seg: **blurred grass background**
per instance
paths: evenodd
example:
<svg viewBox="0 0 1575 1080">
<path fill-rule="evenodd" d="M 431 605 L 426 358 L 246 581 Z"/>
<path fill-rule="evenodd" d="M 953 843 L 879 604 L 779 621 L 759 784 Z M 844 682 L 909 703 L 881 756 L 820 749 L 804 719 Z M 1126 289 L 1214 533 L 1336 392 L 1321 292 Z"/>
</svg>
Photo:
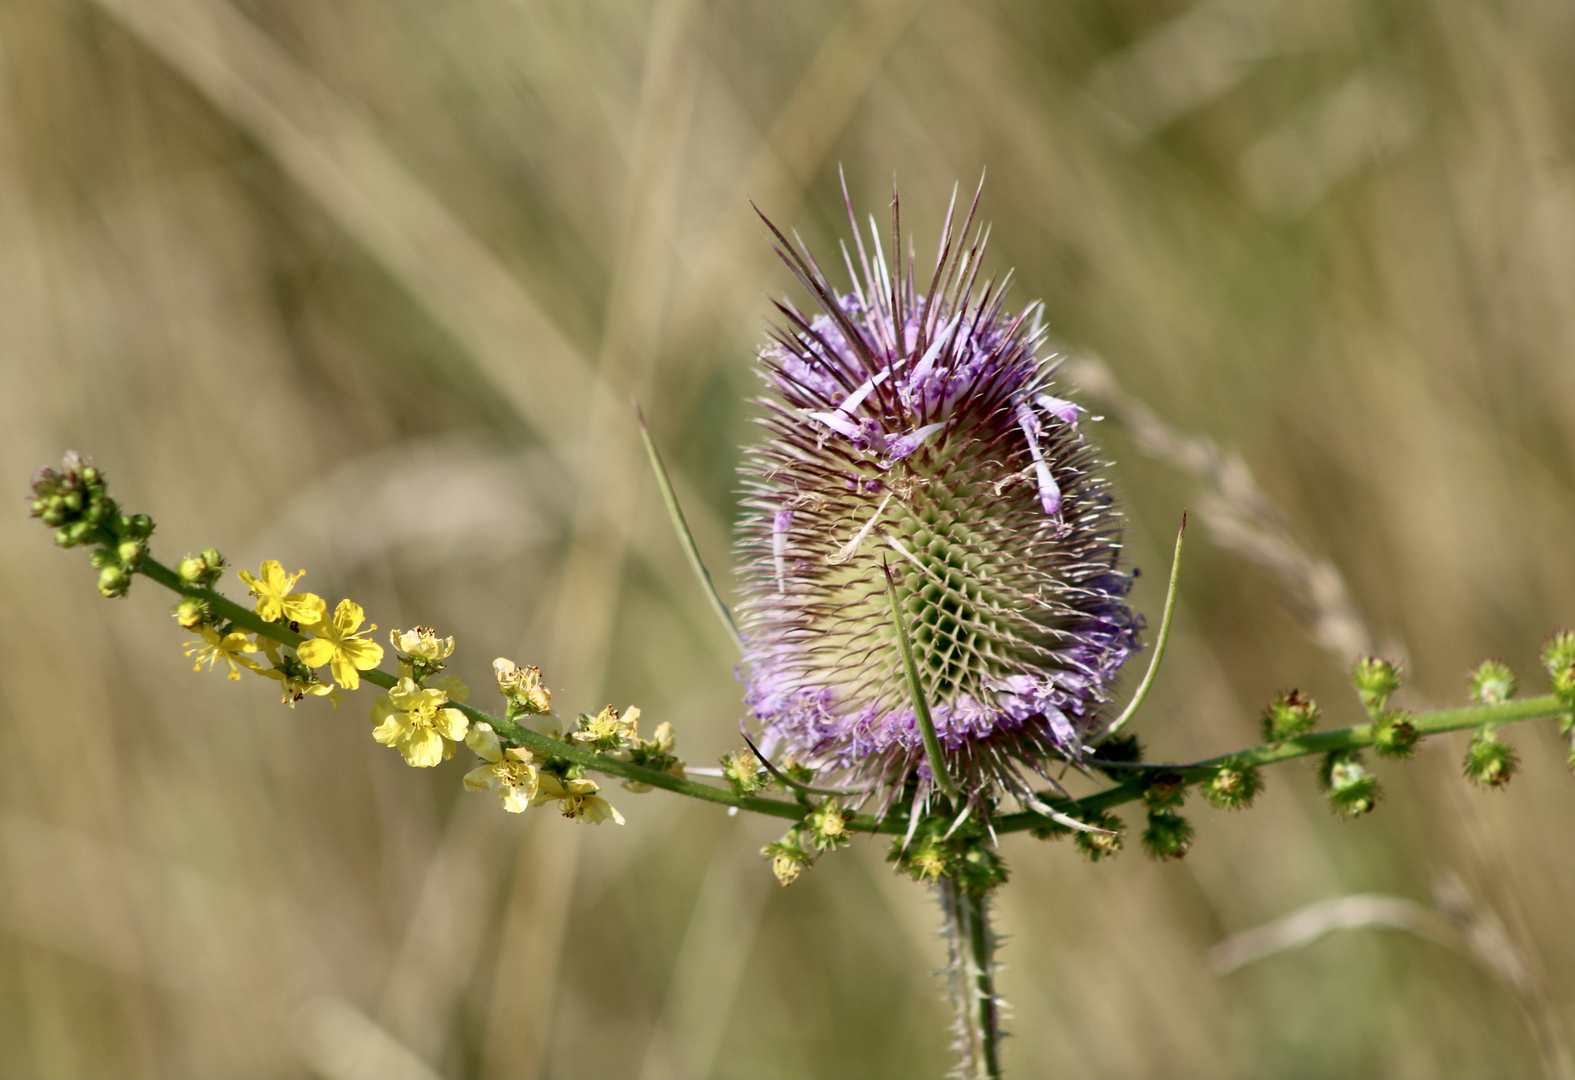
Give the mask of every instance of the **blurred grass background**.
<svg viewBox="0 0 1575 1080">
<path fill-rule="evenodd" d="M 94 455 L 125 505 L 158 518 L 155 551 L 168 561 L 212 543 L 246 567 L 276 556 L 324 597 L 355 596 L 382 627 L 429 624 L 459 638 L 456 668 L 484 698 L 493 655 L 541 664 L 565 711 L 636 702 L 700 765 L 734 745 L 741 704 L 727 643 L 687 573 L 631 429 L 636 394 L 674 470 L 703 551 L 726 588 L 737 459 L 769 295 L 788 291 L 748 200 L 826 255 L 842 232 L 838 165 L 860 207 L 883 217 L 895 173 L 921 262 L 929 258 L 951 183 L 988 172 L 982 215 L 996 224 L 990 265 L 1017 268 L 1017 300 L 1045 299 L 1054 331 L 1169 423 L 1242 456 L 1306 548 L 1340 568 L 1372 637 L 1409 660 L 1409 706 L 1462 702 L 1467 667 L 1493 654 L 1537 684 L 1535 649 L 1575 608 L 1575 8 L 1556 0 L 1095 2 L 574 0 L 313 3 L 299 0 L 6 0 L 0 11 L 0 459 L 17 510 L 0 521 L 0 1076 L 917 1076 L 948 1068 L 930 901 L 862 841 L 782 891 L 754 853 L 778 829 L 657 794 L 618 798 L 630 824 L 590 830 L 460 793 L 461 761 L 418 774 L 368 738 L 369 694 L 281 709 L 268 687 L 191 674 L 162 592 L 144 581 L 121 603 L 100 600 L 83 558 L 54 550 L 21 501 L 30 472 L 72 446 Z M 1252 814 L 1193 811 L 1200 840 L 1185 862 L 1085 864 L 1071 849 L 1013 836 L 1004 847 L 1017 876 L 1001 898 L 1011 1074 L 1025 1076 L 1505 1076 L 1545 1070 L 1527 1008 L 1567 1041 L 1575 996 L 1575 788 L 1547 724 L 1514 730 L 1526 773 L 1501 794 L 1468 790 L 1457 773 L 1465 736 L 1434 740 L 1411 765 L 1377 767 L 1390 798 L 1371 818 L 1336 823 L 1302 765 L 1277 768 Z M 1336 648 L 1320 649 L 1270 577 L 1220 545 L 1189 546 L 1177 640 L 1140 729 L 1158 756 L 1184 760 L 1257 741 L 1257 709 L 1292 684 L 1318 696 L 1331 726 L 1359 721 Z M 1319 899 L 1377 891 L 1422 901 L 1451 873 L 1528 967 L 1520 1000 L 1479 964 L 1414 936 L 1353 930 L 1221 976 L 1205 960 L 1218 941 Z M 1127 496 L 1140 606 L 1157 614 L 1172 529 L 1199 486 L 1112 422 L 1095 426 Z"/>
</svg>

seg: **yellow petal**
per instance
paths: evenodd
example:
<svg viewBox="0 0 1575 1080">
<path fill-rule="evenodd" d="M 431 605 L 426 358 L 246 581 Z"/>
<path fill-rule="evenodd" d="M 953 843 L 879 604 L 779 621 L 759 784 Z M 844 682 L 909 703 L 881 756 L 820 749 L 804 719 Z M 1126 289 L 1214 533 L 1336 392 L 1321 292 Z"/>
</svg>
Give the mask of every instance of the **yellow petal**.
<svg viewBox="0 0 1575 1080">
<path fill-rule="evenodd" d="M 326 638 L 314 637 L 303 642 L 297 648 L 297 655 L 300 660 L 309 667 L 314 668 L 328 664 L 335 654 L 333 643 Z"/>
<path fill-rule="evenodd" d="M 427 729 L 413 729 L 406 740 L 400 744 L 399 749 L 408 764 L 414 767 L 434 767 L 444 759 L 445 742 L 437 733 Z"/>
<path fill-rule="evenodd" d="M 470 730 L 465 739 L 467 746 L 480 757 L 489 762 L 495 763 L 503 760 L 504 754 L 500 741 L 493 728 L 485 722 L 478 722 Z"/>
<path fill-rule="evenodd" d="M 468 699 L 468 688 L 458 676 L 452 675 L 446 675 L 432 681 L 429 685 L 433 688 L 441 690 L 446 694 L 448 700 L 459 703 L 465 703 Z"/>
<path fill-rule="evenodd" d="M 435 727 L 443 737 L 456 742 L 464 739 L 469 723 L 468 718 L 459 709 L 445 708 L 438 711 Z"/>
<path fill-rule="evenodd" d="M 493 789 L 499 786 L 499 782 L 493 769 L 490 765 L 484 765 L 470 771 L 463 777 L 463 787 L 469 791 L 484 791 Z"/>
<path fill-rule="evenodd" d="M 344 656 L 342 652 L 336 651 L 332 657 L 331 668 L 334 678 L 342 687 L 352 690 L 358 689 L 360 680 L 359 673 L 355 666 Z"/>
</svg>

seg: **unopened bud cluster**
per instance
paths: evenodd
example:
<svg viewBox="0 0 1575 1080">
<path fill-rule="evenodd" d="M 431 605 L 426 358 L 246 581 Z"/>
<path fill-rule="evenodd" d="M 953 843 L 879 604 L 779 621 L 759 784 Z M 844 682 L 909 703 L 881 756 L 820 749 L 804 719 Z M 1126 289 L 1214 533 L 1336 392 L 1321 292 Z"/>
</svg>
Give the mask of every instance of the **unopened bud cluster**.
<svg viewBox="0 0 1575 1080">
<path fill-rule="evenodd" d="M 763 847 L 760 854 L 771 861 L 773 872 L 783 886 L 791 884 L 824 852 L 847 846 L 852 838 L 850 825 L 855 815 L 852 810 L 842 807 L 836 799 L 828 797 L 813 807 L 801 822 L 795 825 L 781 838 Z"/>
<path fill-rule="evenodd" d="M 1006 881 L 1009 876 L 1006 865 L 989 841 L 984 829 L 970 820 L 955 828 L 945 818 L 926 818 L 911 837 L 895 838 L 887 857 L 899 870 L 922 883 L 947 878 L 957 881 L 965 891 L 981 894 Z"/>
<path fill-rule="evenodd" d="M 33 476 L 31 515 L 54 529 L 55 542 L 64 549 L 92 543 L 97 546 L 91 557 L 92 566 L 99 571 L 98 590 L 109 599 L 126 595 L 132 576 L 146 553 L 148 539 L 154 530 L 154 522 L 146 514 L 126 515 L 108 494 L 104 474 L 74 450 L 64 456 L 60 469 L 42 468 Z"/>
</svg>

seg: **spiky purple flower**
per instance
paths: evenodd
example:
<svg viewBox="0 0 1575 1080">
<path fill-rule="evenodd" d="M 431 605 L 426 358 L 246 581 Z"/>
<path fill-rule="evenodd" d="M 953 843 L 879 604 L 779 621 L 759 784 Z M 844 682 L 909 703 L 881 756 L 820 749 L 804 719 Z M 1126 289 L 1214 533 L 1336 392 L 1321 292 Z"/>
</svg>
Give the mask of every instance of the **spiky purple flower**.
<svg viewBox="0 0 1575 1080">
<path fill-rule="evenodd" d="M 892 572 L 931 714 L 953 779 L 976 802 L 998 791 L 1027 795 L 1032 774 L 1048 778 L 1051 763 L 1080 759 L 1142 625 L 1125 600 L 1131 578 L 1119 568 L 1121 519 L 1079 427 L 1080 407 L 1053 393 L 1053 362 L 1040 356 L 1039 305 L 1011 317 L 1003 310 L 1006 282 L 979 281 L 985 239 L 981 228 L 965 252 L 953 246 L 950 210 L 929 287 L 916 289 L 912 256 L 901 262 L 895 192 L 891 264 L 873 219 L 867 250 L 850 211 L 859 267 L 843 246 L 852 292 L 838 293 L 802 244 L 796 251 L 773 225 L 779 253 L 821 309 L 809 316 L 781 302 L 785 323 L 762 351 L 766 440 L 749 452 L 744 466 L 747 516 L 741 534 L 745 696 L 769 752 L 777 751 L 875 792 L 883 808 L 907 789 L 924 802 L 933 784 L 899 651 L 883 566 Z M 967 237 L 978 196 L 959 233 Z"/>
</svg>

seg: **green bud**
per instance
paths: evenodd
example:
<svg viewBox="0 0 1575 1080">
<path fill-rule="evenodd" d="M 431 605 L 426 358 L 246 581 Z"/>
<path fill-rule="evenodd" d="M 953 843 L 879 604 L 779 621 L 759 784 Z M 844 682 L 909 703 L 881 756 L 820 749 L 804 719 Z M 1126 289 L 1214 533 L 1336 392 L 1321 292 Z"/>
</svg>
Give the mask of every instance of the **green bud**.
<svg viewBox="0 0 1575 1080">
<path fill-rule="evenodd" d="M 802 871 L 813 864 L 814 855 L 803 839 L 801 826 L 794 826 L 779 840 L 764 846 L 761 850 L 762 856 L 771 860 L 774 874 L 783 886 L 791 885 L 799 876 Z"/>
<path fill-rule="evenodd" d="M 754 794 L 770 783 L 770 777 L 752 751 L 742 750 L 725 754 L 721 760 L 723 776 L 738 798 Z"/>
<path fill-rule="evenodd" d="M 87 521 L 78 521 L 65 527 L 71 541 L 70 546 L 78 545 L 90 539 L 94 531 L 94 526 Z"/>
<path fill-rule="evenodd" d="M 80 489 L 72 489 L 60 497 L 60 503 L 67 512 L 75 514 L 81 512 L 84 506 L 84 499 Z"/>
<path fill-rule="evenodd" d="M 1180 773 L 1162 771 L 1148 774 L 1143 791 L 1143 798 L 1148 808 L 1152 811 L 1166 810 L 1181 806 L 1186 798 L 1187 782 Z"/>
<path fill-rule="evenodd" d="M 1545 641 L 1541 653 L 1542 662 L 1549 675 L 1554 677 L 1575 667 L 1575 632 L 1565 630 L 1557 632 Z"/>
<path fill-rule="evenodd" d="M 63 548 L 69 548 L 75 545 L 76 541 L 72 537 L 71 529 L 67 527 L 56 529 L 54 534 L 54 538 L 57 545 Z"/>
<path fill-rule="evenodd" d="M 1263 737 L 1266 742 L 1277 742 L 1296 737 L 1313 730 L 1319 719 L 1319 709 L 1315 701 L 1298 690 L 1293 689 L 1281 693 L 1265 710 L 1262 716 L 1262 727 Z"/>
<path fill-rule="evenodd" d="M 1507 665 L 1495 660 L 1484 660 L 1469 675 L 1470 695 L 1473 700 L 1484 705 L 1500 704 L 1510 699 L 1515 692 L 1517 680 L 1513 672 Z"/>
<path fill-rule="evenodd" d="M 114 553 L 105 548 L 98 548 L 89 555 L 90 565 L 95 569 L 102 569 L 106 567 L 119 564 L 119 560 Z"/>
<path fill-rule="evenodd" d="M 125 595 L 129 588 L 131 576 L 126 570 L 118 566 L 112 565 L 105 567 L 100 571 L 98 589 L 102 595 L 108 598 L 113 598 Z"/>
<path fill-rule="evenodd" d="M 1080 851 L 1092 862 L 1097 862 L 1104 858 L 1112 857 L 1122 849 L 1124 824 L 1120 818 L 1107 812 L 1101 812 L 1085 819 L 1086 823 L 1107 832 L 1076 831 L 1074 842 Z"/>
<path fill-rule="evenodd" d="M 1414 752 L 1420 737 L 1409 713 L 1403 710 L 1391 710 L 1378 722 L 1374 736 L 1373 748 L 1380 756 L 1399 759 L 1409 758 Z"/>
<path fill-rule="evenodd" d="M 1352 681 L 1368 711 L 1375 714 L 1384 708 L 1390 695 L 1399 688 L 1402 682 L 1401 669 L 1396 665 L 1379 657 L 1365 657 L 1357 661 L 1352 672 Z"/>
<path fill-rule="evenodd" d="M 851 834 L 847 825 L 855 816 L 852 810 L 843 810 L 834 798 L 827 798 L 810 812 L 804 823 L 808 830 L 811 843 L 817 851 L 826 851 L 845 846 L 851 842 Z"/>
<path fill-rule="evenodd" d="M 172 611 L 180 626 L 188 630 L 195 630 L 209 622 L 211 617 L 211 610 L 207 601 L 188 596 L 178 603 Z"/>
<path fill-rule="evenodd" d="M 1499 740 L 1492 729 L 1485 727 L 1474 732 L 1463 763 L 1464 776 L 1480 786 L 1497 788 L 1506 785 L 1519 769 L 1518 753 L 1509 745 Z"/>
<path fill-rule="evenodd" d="M 121 564 L 130 569 L 135 569 L 140 562 L 146 549 L 144 545 L 137 541 L 127 539 L 118 545 L 116 553 Z"/>
<path fill-rule="evenodd" d="M 1105 740 L 1093 750 L 1093 763 L 1097 769 L 1100 762 L 1124 763 L 1140 763 L 1143 759 L 1144 749 L 1137 736 L 1129 734 L 1121 734 Z M 1122 769 L 1101 769 L 1109 778 L 1121 780 L 1131 779 L 1132 770 Z"/>
<path fill-rule="evenodd" d="M 1559 672 L 1552 678 L 1552 690 L 1562 703 L 1568 705 L 1575 705 L 1575 666 Z"/>
<path fill-rule="evenodd" d="M 45 509 L 38 515 L 47 527 L 59 527 L 66 524 L 70 516 L 58 500 L 52 498 L 46 502 Z"/>
<path fill-rule="evenodd" d="M 1328 794 L 1332 810 L 1341 817 L 1352 818 L 1372 811 L 1381 795 L 1379 783 L 1365 768 L 1359 751 L 1331 751 L 1324 758 L 1319 769 L 1319 782 Z"/>
<path fill-rule="evenodd" d="M 1219 809 L 1243 809 L 1249 807 L 1258 794 L 1264 789 L 1260 772 L 1256 767 L 1244 765 L 1232 759 L 1217 767 L 1211 777 L 1200 784 L 1200 791 L 1211 805 Z"/>
<path fill-rule="evenodd" d="M 146 539 L 152 535 L 156 524 L 148 514 L 135 514 L 126 519 L 123 532 L 134 539 Z"/>
<path fill-rule="evenodd" d="M 1029 833 L 1040 840 L 1051 841 L 1060 840 L 1072 835 L 1075 830 L 1052 819 L 1046 818 L 1029 827 Z"/>
<path fill-rule="evenodd" d="M 981 838 L 973 838 L 964 845 L 956 864 L 956 878 L 968 892 L 982 894 L 1007 881 L 1008 872 L 1004 862 L 994 848 L 986 845 Z"/>
<path fill-rule="evenodd" d="M 1141 838 L 1145 852 L 1152 858 L 1159 861 L 1178 860 L 1186 855 L 1194 840 L 1195 830 L 1184 817 L 1171 811 L 1149 811 L 1147 826 Z"/>
<path fill-rule="evenodd" d="M 84 484 L 90 486 L 97 485 L 100 481 L 102 477 L 102 473 L 95 466 L 89 465 L 82 467 L 79 474 Z"/>
<path fill-rule="evenodd" d="M 191 585 L 201 584 L 208 571 L 208 565 L 202 557 L 188 555 L 180 560 L 176 568 L 178 577 L 184 582 Z"/>
<path fill-rule="evenodd" d="M 211 570 L 219 571 L 227 566 L 227 561 L 218 549 L 209 547 L 200 554 L 202 558 Z"/>
</svg>

